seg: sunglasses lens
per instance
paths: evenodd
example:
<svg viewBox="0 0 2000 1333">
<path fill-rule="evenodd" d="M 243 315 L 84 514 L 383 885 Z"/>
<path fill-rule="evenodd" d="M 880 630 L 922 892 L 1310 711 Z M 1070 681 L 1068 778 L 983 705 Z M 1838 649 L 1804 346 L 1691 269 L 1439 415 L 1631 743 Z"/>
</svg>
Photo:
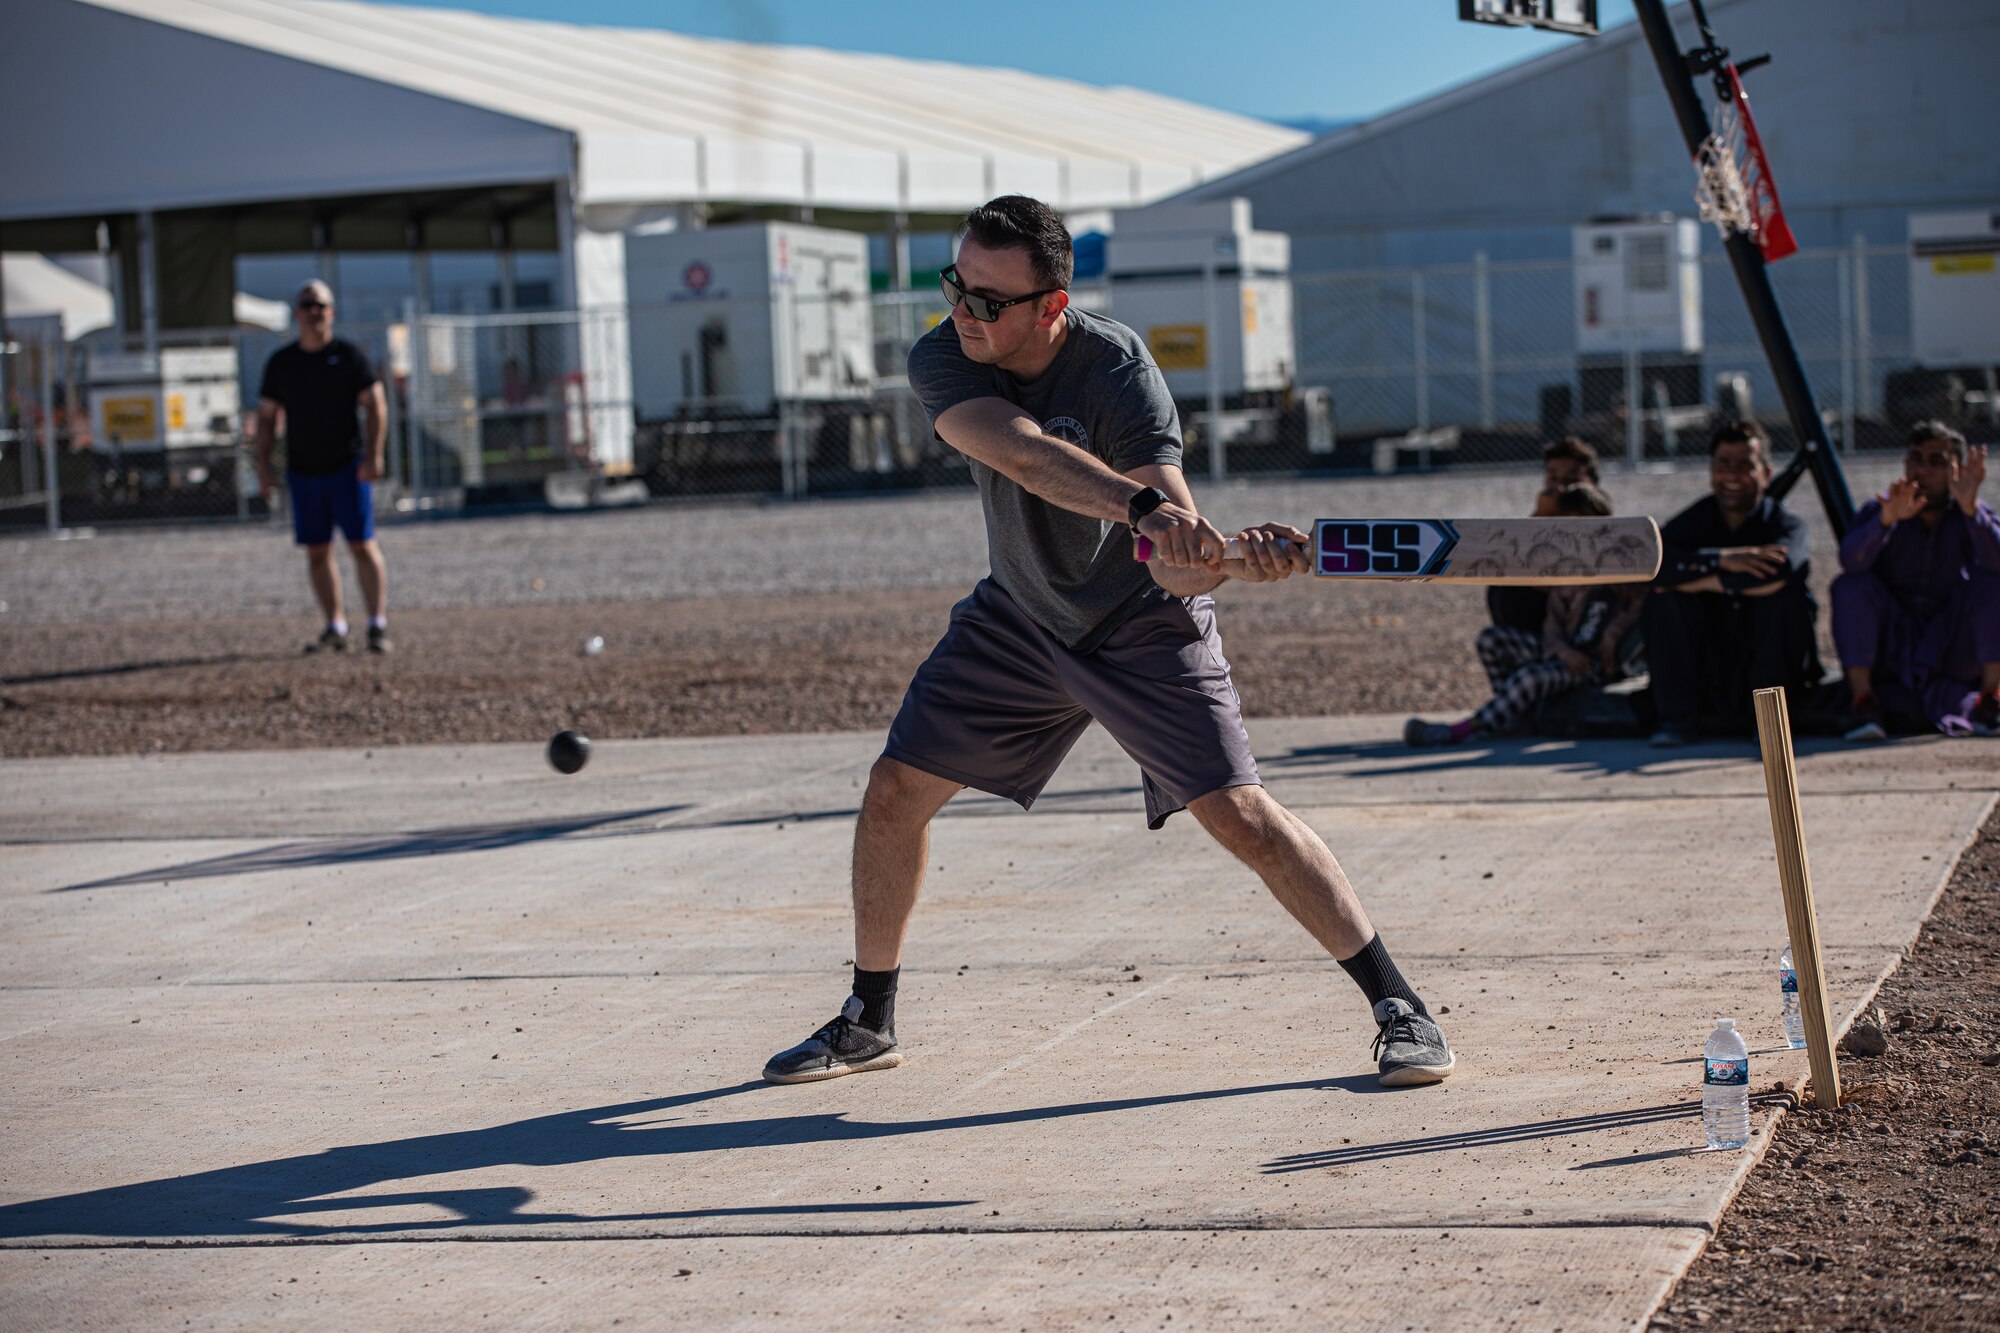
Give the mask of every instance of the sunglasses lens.
<svg viewBox="0 0 2000 1333">
<path fill-rule="evenodd" d="M 995 322 L 999 316 L 989 299 L 967 292 L 958 282 L 955 265 L 943 271 L 940 276 L 941 286 L 951 305 L 957 307 L 962 303 L 975 320 L 982 322 Z"/>
</svg>

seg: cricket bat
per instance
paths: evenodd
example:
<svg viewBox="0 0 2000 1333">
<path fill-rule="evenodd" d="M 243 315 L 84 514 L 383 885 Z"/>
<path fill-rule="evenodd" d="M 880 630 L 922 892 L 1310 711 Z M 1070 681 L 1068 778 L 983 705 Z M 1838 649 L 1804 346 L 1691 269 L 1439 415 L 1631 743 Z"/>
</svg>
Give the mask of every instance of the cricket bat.
<svg viewBox="0 0 2000 1333">
<path fill-rule="evenodd" d="M 1466 519 L 1318 519 L 1312 526 L 1311 572 L 1329 579 L 1383 579 L 1483 585 L 1563 585 L 1649 582 L 1657 574 L 1663 554 L 1657 523 L 1646 515 L 1613 517 Z M 1149 538 L 1135 538 L 1135 558 L 1144 562 L 1155 556 Z M 1240 558 L 1240 544 L 1231 538 L 1224 558 Z"/>
</svg>

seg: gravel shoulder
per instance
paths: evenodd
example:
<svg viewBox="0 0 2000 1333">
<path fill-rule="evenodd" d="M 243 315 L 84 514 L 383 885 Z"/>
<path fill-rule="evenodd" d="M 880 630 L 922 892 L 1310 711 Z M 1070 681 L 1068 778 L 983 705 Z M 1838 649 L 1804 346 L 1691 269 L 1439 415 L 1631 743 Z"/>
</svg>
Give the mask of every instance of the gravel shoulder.
<svg viewBox="0 0 2000 1333">
<path fill-rule="evenodd" d="M 1878 992 L 1875 1019 L 1888 1040 L 1880 1055 L 1844 1054 L 1839 1062 L 1844 1104 L 1835 1112 L 1794 1109 L 1780 1120 L 1767 1153 L 1723 1218 L 1714 1239 L 1651 1322 L 1656 1329 L 2000 1329 L 2000 1011 L 2000 813 L 1995 813 L 1966 852 L 1910 954 Z"/>
</svg>

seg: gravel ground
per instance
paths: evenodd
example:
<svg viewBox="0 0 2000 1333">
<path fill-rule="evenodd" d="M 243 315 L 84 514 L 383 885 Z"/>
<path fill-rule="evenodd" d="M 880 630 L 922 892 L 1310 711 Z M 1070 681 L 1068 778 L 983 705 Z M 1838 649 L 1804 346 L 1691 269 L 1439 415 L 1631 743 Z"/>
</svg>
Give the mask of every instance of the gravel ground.
<svg viewBox="0 0 2000 1333">
<path fill-rule="evenodd" d="M 386 528 L 396 652 L 303 658 L 298 649 L 316 630 L 298 559 L 283 536 L 262 526 L 108 532 L 90 540 L 16 539 L 0 573 L 0 596 L 10 604 L 0 636 L 0 754 L 17 756 L 537 739 L 568 725 L 600 738 L 883 728 L 952 605 L 985 569 L 981 519 L 970 494 L 421 523 Z M 1484 617 L 1481 590 L 1440 585 L 1324 585 L 1306 579 L 1280 587 L 1220 589 L 1223 634 L 1252 715 L 1459 711 L 1477 705 L 1486 687 L 1469 646 Z M 1233 484 L 1204 495 L 1204 508 L 1227 528 L 1275 514 L 1499 514 L 1523 508 L 1535 478 L 1518 472 L 1406 479 Z M 1668 514 L 1705 487 L 1704 472 L 1613 475 L 1610 486 L 1623 511 Z M 1831 551 L 1815 549 L 1817 577 L 1830 578 Z M 580 652 L 593 635 L 606 641 L 597 657 Z"/>
<path fill-rule="evenodd" d="M 1654 1328 L 1878 1330 L 2000 1328 L 2000 1031 L 2000 814 L 1995 814 L 1963 859 L 1910 955 L 1879 991 L 1875 1020 L 1887 1044 L 1880 1055 L 1846 1054 L 1839 1062 L 1844 1104 L 1836 1111 L 1793 1110 L 1780 1121 L 1771 1145 L 1703 1254 L 1652 1321 Z"/>
<path fill-rule="evenodd" d="M 968 586 L 986 570 L 984 539 L 976 499 L 969 490 L 899 497 L 635 510 L 390 523 L 379 533 L 391 567 L 392 614 L 411 611 Z M 0 626 L 131 620 L 223 619 L 312 614 L 302 561 L 284 524 L 262 523 L 100 531 L 86 539 L 55 540 L 35 533 L 0 539 Z M 1258 481 L 1196 486 L 1201 508 L 1225 528 L 1279 517 L 1298 524 L 1333 514 L 1499 516 L 1524 513 L 1536 485 L 1535 475 L 1516 471 L 1449 471 L 1418 478 Z M 1707 490 L 1705 469 L 1608 475 L 1606 486 L 1620 511 L 1667 517 Z M 1899 461 L 1867 458 L 1848 469 L 1856 497 L 1879 490 Z M 1809 482 L 1794 492 L 1795 508 L 1823 530 Z M 1822 564 L 1832 563 L 1822 530 L 1813 553 Z"/>
<path fill-rule="evenodd" d="M 382 532 L 392 567 L 394 654 L 302 657 L 297 649 L 317 627 L 288 534 L 265 526 L 106 532 L 88 540 L 0 539 L 0 756 L 535 740 L 570 725 L 598 738 L 883 728 L 954 601 L 986 567 L 975 499 L 956 495 L 394 524 Z M 1887 1054 L 1843 1062 L 1852 1107 L 1790 1114 L 1709 1248 L 1654 1321 L 1657 1327 L 2000 1328 L 2000 1185 L 1992 1145 L 2000 1124 L 2000 814 L 1965 858 L 1911 958 L 1882 991 Z M 1460 711 L 1484 696 L 1470 641 L 1485 618 L 1480 590 L 1430 585 L 1302 585 L 1219 591 L 1226 642 L 1248 712 L 1259 716 Z M 1224 526 L 1335 513 L 1504 515 L 1524 508 L 1535 477 L 1518 472 L 1339 482 L 1263 482 L 1202 489 L 1203 509 Z M 1620 511 L 1669 515 L 1706 489 L 1703 472 L 1611 475 Z M 1894 465 L 1872 460 L 1849 469 L 1857 497 L 1879 490 Z M 1835 561 L 1817 522 L 1814 571 L 1823 591 Z M 600 655 L 581 652 L 593 634 L 606 640 Z"/>
</svg>

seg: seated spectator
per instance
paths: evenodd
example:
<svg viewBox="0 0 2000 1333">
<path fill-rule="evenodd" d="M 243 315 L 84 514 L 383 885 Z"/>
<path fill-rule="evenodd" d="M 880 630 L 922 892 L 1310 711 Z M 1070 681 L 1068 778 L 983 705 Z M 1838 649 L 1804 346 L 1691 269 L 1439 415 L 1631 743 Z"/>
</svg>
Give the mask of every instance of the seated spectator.
<svg viewBox="0 0 2000 1333">
<path fill-rule="evenodd" d="M 1657 726 L 1650 743 L 1663 749 L 1684 745 L 1700 731 L 1744 735 L 1754 730 L 1753 690 L 1781 685 L 1794 695 L 1817 686 L 1820 674 L 1814 627 L 1816 608 L 1808 587 L 1808 538 L 1804 522 L 1765 493 L 1772 475 L 1768 441 L 1756 423 L 1742 421 L 1719 428 L 1710 443 L 1711 495 L 1693 504 L 1663 526 L 1663 569 L 1646 597 L 1646 641 Z"/>
<path fill-rule="evenodd" d="M 1456 744 L 1472 738 L 1510 734 L 1523 726 L 1543 700 L 1619 678 L 1619 643 L 1641 614 L 1645 589 L 1631 585 L 1570 585 L 1548 590 L 1544 623 L 1535 634 L 1507 625 L 1490 625 L 1479 634 L 1476 647 L 1495 694 L 1472 715 L 1449 725 L 1411 717 L 1403 730 L 1406 745 L 1425 746 Z M 1610 502 L 1597 487 L 1586 484 L 1569 487 L 1554 497 L 1550 517 L 1608 516 L 1612 511 Z"/>
<path fill-rule="evenodd" d="M 1884 495 L 1865 504 L 1839 549 L 1843 571 L 1831 587 L 1833 636 L 1853 697 L 1847 739 L 1856 742 L 1883 740 L 1889 729 L 1937 729 L 1951 735 L 2000 735 L 2000 515 L 1977 496 L 1985 474 L 1986 448 L 1967 449 L 1965 438 L 1940 422 L 1926 421 L 1913 428 L 1903 477 L 1891 483 Z"/>
<path fill-rule="evenodd" d="M 1542 451 L 1544 467 L 1542 486 L 1535 499 L 1532 517 L 1554 517 L 1556 499 L 1565 489 L 1582 484 L 1601 486 L 1599 455 L 1589 443 L 1573 435 L 1546 444 Z M 1549 592 L 1546 587 L 1488 587 L 1486 597 L 1491 624 L 1516 628 L 1532 635 L 1540 634 L 1545 617 Z"/>
</svg>

